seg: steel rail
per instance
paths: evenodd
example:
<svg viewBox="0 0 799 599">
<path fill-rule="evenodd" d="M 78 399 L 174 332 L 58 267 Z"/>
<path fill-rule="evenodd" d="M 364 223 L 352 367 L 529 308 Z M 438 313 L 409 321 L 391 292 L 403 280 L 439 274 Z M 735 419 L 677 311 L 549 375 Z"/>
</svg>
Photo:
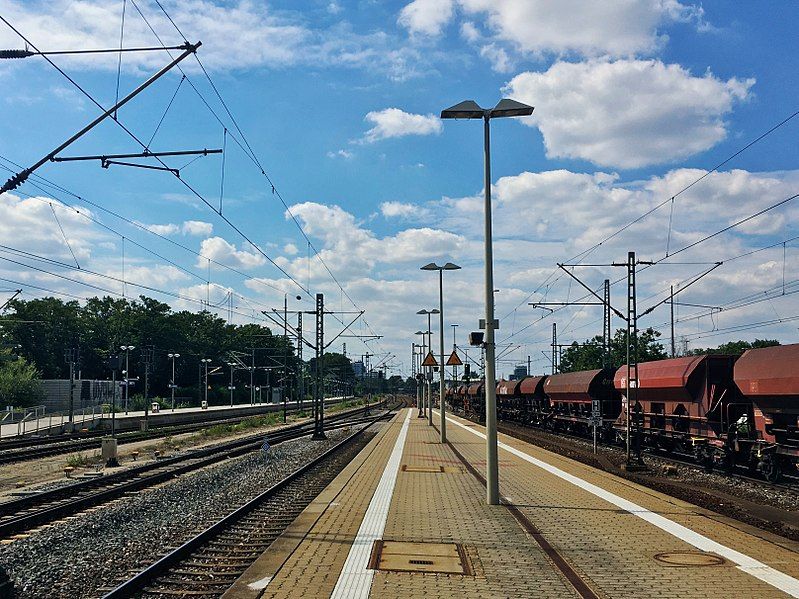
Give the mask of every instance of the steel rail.
<svg viewBox="0 0 799 599">
<path fill-rule="evenodd" d="M 211 447 L 193 451 L 187 454 L 165 459 L 143 466 L 126 470 L 113 475 L 75 484 L 0 504 L 0 510 L 11 516 L 0 522 L 0 539 L 103 503 L 129 492 L 145 488 L 231 457 L 236 457 L 259 449 L 265 440 L 262 433 Z M 313 422 L 306 422 L 289 427 L 266 436 L 266 440 L 272 445 L 306 436 L 313 432 Z M 353 425 L 347 419 L 365 412 L 366 408 L 362 407 L 351 411 L 336 414 L 329 430 Z M 86 495 L 68 498 L 86 490 Z M 18 513 L 22 510 L 33 510 L 26 513 Z M 102 488 L 92 493 L 97 486 Z"/>
<path fill-rule="evenodd" d="M 189 556 L 200 547 L 218 535 L 254 510 L 262 503 L 296 480 L 315 466 L 321 463 L 358 437 L 384 416 L 380 415 L 372 419 L 357 431 L 296 470 L 268 489 L 213 524 L 204 530 L 103 596 L 103 599 L 120 599 L 142 590 L 153 581 Z"/>
</svg>

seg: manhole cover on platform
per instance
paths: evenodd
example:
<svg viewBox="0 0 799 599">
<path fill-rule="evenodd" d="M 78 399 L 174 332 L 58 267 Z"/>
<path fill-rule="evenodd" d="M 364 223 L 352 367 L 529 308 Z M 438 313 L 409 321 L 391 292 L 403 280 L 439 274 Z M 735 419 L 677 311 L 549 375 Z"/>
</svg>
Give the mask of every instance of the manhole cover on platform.
<svg viewBox="0 0 799 599">
<path fill-rule="evenodd" d="M 411 465 L 403 464 L 401 468 L 402 472 L 410 472 L 433 473 L 443 473 L 444 471 L 443 466 L 437 465 L 438 466 L 433 466 Z"/>
<path fill-rule="evenodd" d="M 370 569 L 389 571 L 420 572 L 471 575 L 472 569 L 462 545 L 453 543 L 414 543 L 394 541 L 375 541 L 370 561 Z"/>
<path fill-rule="evenodd" d="M 664 552 L 655 554 L 654 559 L 662 564 L 671 566 L 690 567 L 717 566 L 725 563 L 724 558 L 713 554 L 701 552 Z"/>
</svg>

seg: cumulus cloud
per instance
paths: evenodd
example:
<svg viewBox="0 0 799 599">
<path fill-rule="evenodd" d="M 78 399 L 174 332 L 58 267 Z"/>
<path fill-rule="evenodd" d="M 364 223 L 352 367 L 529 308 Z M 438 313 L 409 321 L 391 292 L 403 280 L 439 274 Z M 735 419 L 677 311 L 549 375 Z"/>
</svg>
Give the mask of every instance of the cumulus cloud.
<svg viewBox="0 0 799 599">
<path fill-rule="evenodd" d="M 414 34 L 422 34 L 432 36 L 439 35 L 442 29 L 451 19 L 453 12 L 453 0 L 414 0 L 402 9 L 397 22 Z"/>
<path fill-rule="evenodd" d="M 414 204 L 395 201 L 388 201 L 380 203 L 380 211 L 385 218 L 417 218 L 429 215 L 429 211 L 425 208 Z"/>
<path fill-rule="evenodd" d="M 213 224 L 208 222 L 193 220 L 184 221 L 181 229 L 184 234 L 198 236 L 202 235 L 206 236 L 211 234 L 213 230 Z"/>
<path fill-rule="evenodd" d="M 725 138 L 728 132 L 724 119 L 735 103 L 748 99 L 754 80 L 722 80 L 708 73 L 698 78 L 679 65 L 667 65 L 657 60 L 620 60 L 577 63 L 557 62 L 544 72 L 525 72 L 513 78 L 504 90 L 516 99 L 536 105 L 536 112 L 524 122 L 541 129 L 548 156 L 585 159 L 602 166 L 633 168 L 677 160 L 708 149 Z"/>
<path fill-rule="evenodd" d="M 183 221 L 182 225 L 173 223 L 159 224 L 147 224 L 143 226 L 152 232 L 163 236 L 181 233 L 185 235 L 203 236 L 207 236 L 211 234 L 213 230 L 213 224 L 208 222 L 193 220 Z"/>
<path fill-rule="evenodd" d="M 458 0 L 463 12 L 473 17 L 482 16 L 497 39 L 508 43 L 522 53 L 574 54 L 591 57 L 602 56 L 628 56 L 651 53 L 663 43 L 664 37 L 657 30 L 664 23 L 678 21 L 702 21 L 702 9 L 671 0 L 620 0 L 612 2 L 587 3 L 580 0 L 561 0 L 557 2 L 542 0 Z"/>
<path fill-rule="evenodd" d="M 425 58 L 414 49 L 401 46 L 398 40 L 381 31 L 357 34 L 347 22 L 338 22 L 327 28 L 312 28 L 300 11 L 274 10 L 267 3 L 248 0 L 161 0 L 164 6 L 177 25 L 193 41 L 202 40 L 199 54 L 207 68 L 224 71 L 309 65 L 314 67 L 353 68 L 381 71 L 393 79 L 402 80 L 415 75 L 419 64 Z M 119 42 L 120 4 L 99 0 L 32 2 L 21 0 L 6 0 L 3 4 L 3 14 L 44 50 L 71 48 L 114 48 Z M 137 3 L 155 30 L 161 32 L 164 43 L 177 46 L 182 40 L 154 0 L 143 0 Z M 125 46 L 151 46 L 157 42 L 146 23 L 133 10 L 125 22 Z M 111 71 L 117 68 L 117 57 L 110 54 L 61 57 L 60 64 L 75 68 Z M 160 52 L 126 54 L 121 65 L 127 72 L 144 73 L 163 66 L 166 57 Z M 0 32 L 0 47 L 18 47 L 19 39 L 10 31 L 3 28 Z M 335 1 L 326 6 L 331 15 L 338 14 L 340 7 Z M 192 71 L 199 67 L 188 59 L 182 68 Z"/>
<path fill-rule="evenodd" d="M 384 139 L 416 135 L 439 135 L 443 129 L 440 119 L 432 114 L 423 115 L 409 113 L 397 108 L 389 108 L 379 111 L 373 111 L 366 114 L 364 121 L 375 125 L 365 133 L 362 142 L 371 143 Z"/>
<path fill-rule="evenodd" d="M 292 213 L 302 222 L 303 230 L 310 236 L 320 239 L 322 243 L 320 254 L 333 271 L 346 280 L 369 271 L 377 266 L 402 265 L 432 258 L 439 258 L 453 255 L 467 246 L 467 240 L 460 235 L 439 229 L 425 227 L 400 230 L 396 234 L 380 237 L 357 221 L 355 216 L 338 206 L 329 206 L 311 202 L 291 206 Z M 293 274 L 303 277 L 307 276 L 308 263 L 305 257 L 296 257 L 289 267 Z M 311 260 L 312 275 L 327 277 L 324 267 L 315 260 Z"/>
<path fill-rule="evenodd" d="M 205 267 L 207 264 L 205 258 L 209 258 L 221 264 L 235 268 L 248 269 L 257 267 L 262 265 L 267 261 L 261 254 L 245 250 L 240 250 L 233 244 L 220 237 L 212 237 L 203 240 L 199 252 L 202 256 L 199 256 L 197 260 L 197 267 Z"/>
</svg>

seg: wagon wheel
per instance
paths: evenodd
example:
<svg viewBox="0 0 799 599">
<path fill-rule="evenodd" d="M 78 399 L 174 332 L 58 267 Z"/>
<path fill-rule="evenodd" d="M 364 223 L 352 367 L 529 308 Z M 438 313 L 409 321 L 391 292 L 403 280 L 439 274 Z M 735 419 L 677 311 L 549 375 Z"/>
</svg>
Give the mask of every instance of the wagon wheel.
<svg viewBox="0 0 799 599">
<path fill-rule="evenodd" d="M 768 482 L 775 483 L 780 479 L 782 472 L 780 461 L 776 454 L 771 453 L 769 454 L 763 455 L 759 466 L 763 475 Z"/>
</svg>

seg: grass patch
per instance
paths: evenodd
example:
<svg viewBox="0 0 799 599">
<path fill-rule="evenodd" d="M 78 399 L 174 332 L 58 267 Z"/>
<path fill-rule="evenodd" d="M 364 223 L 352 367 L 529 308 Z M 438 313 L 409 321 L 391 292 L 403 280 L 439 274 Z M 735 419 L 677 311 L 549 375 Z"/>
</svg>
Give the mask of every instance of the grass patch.
<svg viewBox="0 0 799 599">
<path fill-rule="evenodd" d="M 84 467 L 89 467 L 93 466 L 101 460 L 100 456 L 97 452 L 93 454 L 75 454 L 71 455 L 66 458 L 66 465 L 75 468 Z"/>
<path fill-rule="evenodd" d="M 232 424 L 222 424 L 203 429 L 197 435 L 203 438 L 217 438 L 232 435 L 254 429 L 276 424 L 282 417 L 275 413 L 249 417 L 238 423 Z"/>
</svg>

